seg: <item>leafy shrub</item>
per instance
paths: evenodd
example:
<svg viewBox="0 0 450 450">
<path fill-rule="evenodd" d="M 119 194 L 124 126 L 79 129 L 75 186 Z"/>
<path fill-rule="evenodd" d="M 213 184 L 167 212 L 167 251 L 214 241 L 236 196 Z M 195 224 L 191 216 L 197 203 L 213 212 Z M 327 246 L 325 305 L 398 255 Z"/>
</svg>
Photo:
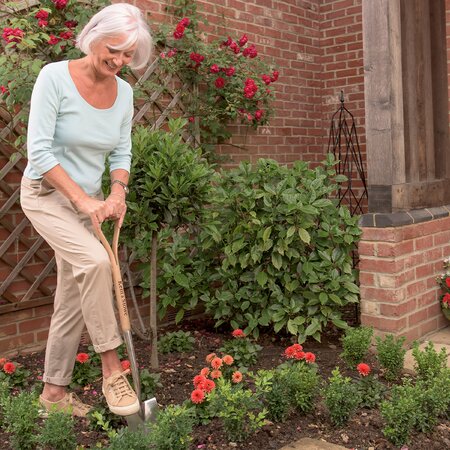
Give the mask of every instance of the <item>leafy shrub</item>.
<svg viewBox="0 0 450 450">
<path fill-rule="evenodd" d="M 149 432 L 144 428 L 134 431 L 131 430 L 127 427 L 123 427 L 110 439 L 110 443 L 107 450 L 147 450 L 152 447 L 150 447 L 152 438 Z"/>
<path fill-rule="evenodd" d="M 60 450 L 75 450 L 77 447 L 77 440 L 74 428 L 74 421 L 71 415 L 64 412 L 56 411 L 51 411 L 44 422 L 37 440 L 39 444 L 45 448 L 50 448 Z"/>
<path fill-rule="evenodd" d="M 377 359 L 384 370 L 384 376 L 387 380 L 392 381 L 397 380 L 403 369 L 406 350 L 403 346 L 406 337 L 401 337 L 397 339 L 391 334 L 387 334 L 383 339 L 378 336 L 376 338 Z"/>
<path fill-rule="evenodd" d="M 330 154 L 323 165 L 310 170 L 306 162 L 298 161 L 288 168 L 274 161 L 261 159 L 255 166 L 243 162 L 237 169 L 223 171 L 217 176 L 213 199 L 205 220 L 208 225 L 202 232 L 202 243 L 216 250 L 216 279 L 220 287 L 202 296 L 207 310 L 213 314 L 217 324 L 230 323 L 233 328 L 243 328 L 246 334 L 258 335 L 260 327 L 271 327 L 277 334 L 281 329 L 298 336 L 301 343 L 308 335 L 318 339 L 328 321 L 341 328 L 348 326 L 341 319 L 341 306 L 358 301 L 358 289 L 350 255 L 360 236 L 357 217 L 352 217 L 345 206 L 338 207 L 333 195 L 342 177 L 335 174 L 333 158 Z"/>
<path fill-rule="evenodd" d="M 160 381 L 160 374 L 151 372 L 147 369 L 143 369 L 139 371 L 141 387 L 141 401 L 144 401 L 149 398 L 153 397 L 157 389 L 163 386 Z"/>
<path fill-rule="evenodd" d="M 353 383 L 349 377 L 343 377 L 340 372 L 338 367 L 332 371 L 332 375 L 329 379 L 329 383 L 324 390 L 324 400 L 329 412 L 330 418 L 334 425 L 341 426 L 347 422 L 358 406 L 360 402 L 360 398 L 357 386 Z"/>
<path fill-rule="evenodd" d="M 361 400 L 359 406 L 364 407 L 370 409 L 375 408 L 379 406 L 382 400 L 384 400 L 387 389 L 384 384 L 380 382 L 376 376 L 369 375 L 360 379 L 357 386 L 359 394 Z"/>
<path fill-rule="evenodd" d="M 256 363 L 258 359 L 259 354 L 262 349 L 262 347 L 256 343 L 246 336 L 236 337 L 232 339 L 225 341 L 222 346 L 219 350 L 223 353 L 230 354 L 234 359 L 235 364 L 240 368 L 244 367 L 248 367 Z"/>
<path fill-rule="evenodd" d="M 313 407 L 315 398 L 318 392 L 320 379 L 316 367 L 303 362 L 297 362 L 287 369 L 283 370 L 282 375 L 285 379 L 288 389 L 288 396 L 291 400 L 292 405 L 298 412 L 307 413 L 311 411 Z"/>
<path fill-rule="evenodd" d="M 195 342 L 195 338 L 191 336 L 191 332 L 185 332 L 180 330 L 175 332 L 169 332 L 159 337 L 158 348 L 161 353 L 182 352 L 187 352 L 191 351 Z"/>
<path fill-rule="evenodd" d="M 38 407 L 36 395 L 23 391 L 16 396 L 10 395 L 2 399 L 3 419 L 5 426 L 5 431 L 11 434 L 10 441 L 11 445 L 14 450 L 26 450 L 35 448 L 37 431 Z"/>
<path fill-rule="evenodd" d="M 382 433 L 395 445 L 399 447 L 408 442 L 410 434 L 414 427 L 416 421 L 417 405 L 417 389 L 410 382 L 406 382 L 401 386 L 394 386 L 391 392 L 391 399 L 381 404 L 381 414 L 385 422 L 385 426 Z"/>
<path fill-rule="evenodd" d="M 240 385 L 232 385 L 230 382 L 223 379 L 219 379 L 216 384 L 216 388 L 209 394 L 209 403 L 208 407 L 212 415 L 220 418 L 223 424 L 227 438 L 234 442 L 242 441 L 253 432 L 262 427 L 267 413 L 265 409 L 261 411 L 261 404 L 258 399 L 250 389 L 246 389 Z"/>
<path fill-rule="evenodd" d="M 343 351 L 340 356 L 350 368 L 355 368 L 357 364 L 363 361 L 370 347 L 373 334 L 373 328 L 361 326 L 357 328 L 348 328 L 345 332 L 345 334 L 342 339 L 342 343 Z"/>
<path fill-rule="evenodd" d="M 169 405 L 164 410 L 159 412 L 156 423 L 151 426 L 151 440 L 152 444 L 156 450 L 187 450 L 192 439 L 191 437 L 194 421 L 194 414 L 192 410 L 186 406 L 174 405 Z"/>
<path fill-rule="evenodd" d="M 264 376 L 266 388 L 264 392 L 260 392 L 265 406 L 268 412 L 268 418 L 275 422 L 282 422 L 287 419 L 292 409 L 292 402 L 289 393 L 288 381 L 285 375 L 282 371 L 273 370 L 271 371 L 258 371 L 258 377 L 260 378 Z"/>
<path fill-rule="evenodd" d="M 445 347 L 442 347 L 439 353 L 436 352 L 433 342 L 430 340 L 422 352 L 417 342 L 414 343 L 412 352 L 415 362 L 415 370 L 419 378 L 429 382 L 434 380 L 447 366 L 447 355 Z"/>
</svg>

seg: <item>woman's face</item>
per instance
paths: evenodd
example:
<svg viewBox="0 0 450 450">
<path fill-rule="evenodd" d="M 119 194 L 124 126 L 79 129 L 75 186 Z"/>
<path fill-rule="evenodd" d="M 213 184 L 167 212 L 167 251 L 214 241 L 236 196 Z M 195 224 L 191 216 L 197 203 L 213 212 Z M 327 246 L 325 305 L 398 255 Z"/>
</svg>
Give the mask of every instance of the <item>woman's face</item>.
<svg viewBox="0 0 450 450">
<path fill-rule="evenodd" d="M 98 74 L 105 76 L 113 76 L 117 74 L 122 67 L 130 63 L 133 57 L 137 44 L 123 50 L 114 49 L 114 47 L 120 47 L 127 38 L 124 36 L 117 36 L 115 37 L 108 37 L 95 42 L 92 44 L 90 57 Z"/>
</svg>

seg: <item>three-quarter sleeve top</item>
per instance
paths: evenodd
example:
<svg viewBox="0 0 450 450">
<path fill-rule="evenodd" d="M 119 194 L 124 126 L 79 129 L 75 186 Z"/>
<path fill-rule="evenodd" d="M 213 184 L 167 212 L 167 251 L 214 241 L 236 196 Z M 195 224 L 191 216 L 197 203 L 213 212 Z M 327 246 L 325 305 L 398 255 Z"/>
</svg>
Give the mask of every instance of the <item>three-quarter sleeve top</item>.
<svg viewBox="0 0 450 450">
<path fill-rule="evenodd" d="M 27 136 L 27 145 L 28 163 L 23 175 L 32 179 L 39 179 L 48 171 L 59 164 L 68 174 L 89 196 L 100 192 L 102 175 L 105 169 L 105 162 L 108 157 L 110 170 L 123 169 L 129 171 L 131 162 L 131 128 L 133 113 L 133 90 L 127 82 L 116 76 L 117 84 L 117 96 L 113 105 L 106 109 L 98 109 L 89 104 L 80 94 L 69 72 L 68 60 L 47 64 L 38 75 L 32 94 Z"/>
</svg>

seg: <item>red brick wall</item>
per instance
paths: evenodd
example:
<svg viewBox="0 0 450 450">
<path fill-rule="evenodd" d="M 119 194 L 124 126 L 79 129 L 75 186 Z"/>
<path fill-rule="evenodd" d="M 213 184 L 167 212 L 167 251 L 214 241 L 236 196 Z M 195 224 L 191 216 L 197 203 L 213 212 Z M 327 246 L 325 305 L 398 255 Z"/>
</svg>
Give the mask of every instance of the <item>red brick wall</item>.
<svg viewBox="0 0 450 450">
<path fill-rule="evenodd" d="M 448 324 L 440 309 L 439 299 L 440 289 L 436 282 L 436 276 L 443 272 L 443 261 L 450 253 L 450 218 L 446 218 L 397 228 L 363 228 L 362 240 L 359 245 L 361 299 L 361 318 L 362 324 L 375 327 L 376 334 L 392 333 L 399 336 L 406 336 L 408 343 Z"/>
</svg>

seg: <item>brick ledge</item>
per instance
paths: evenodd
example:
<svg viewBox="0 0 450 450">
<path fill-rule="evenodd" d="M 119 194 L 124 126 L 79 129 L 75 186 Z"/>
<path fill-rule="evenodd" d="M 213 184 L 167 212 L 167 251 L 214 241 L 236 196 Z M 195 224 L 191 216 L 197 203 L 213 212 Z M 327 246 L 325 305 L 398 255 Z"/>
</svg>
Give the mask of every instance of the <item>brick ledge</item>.
<svg viewBox="0 0 450 450">
<path fill-rule="evenodd" d="M 419 223 L 447 217 L 450 215 L 450 205 L 447 205 L 439 207 L 435 207 L 406 211 L 391 213 L 371 213 L 363 214 L 359 221 L 359 226 L 364 227 L 384 228 L 393 227 L 397 227 Z"/>
</svg>

